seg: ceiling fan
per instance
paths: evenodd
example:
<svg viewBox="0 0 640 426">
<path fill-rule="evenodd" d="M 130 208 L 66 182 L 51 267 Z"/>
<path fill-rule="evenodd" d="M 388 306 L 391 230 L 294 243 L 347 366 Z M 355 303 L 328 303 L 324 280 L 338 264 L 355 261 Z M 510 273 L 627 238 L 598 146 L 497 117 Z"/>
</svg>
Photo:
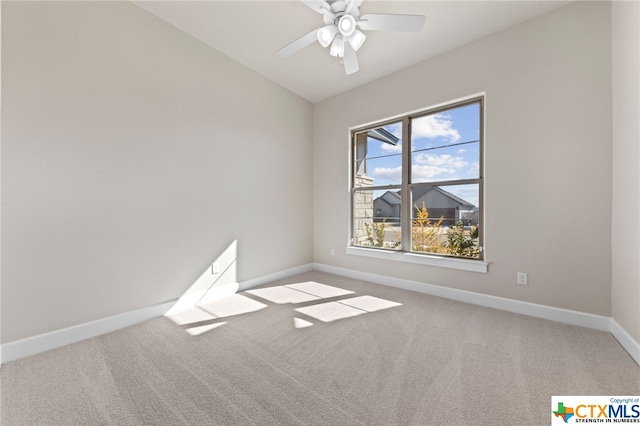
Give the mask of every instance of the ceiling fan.
<svg viewBox="0 0 640 426">
<path fill-rule="evenodd" d="M 331 56 L 341 58 L 347 75 L 357 72 L 359 68 L 356 52 L 363 44 L 366 37 L 357 27 L 363 30 L 396 31 L 409 32 L 420 32 L 426 20 L 426 15 L 380 14 L 367 14 L 360 16 L 359 8 L 364 0 L 300 0 L 306 5 L 318 13 L 322 14 L 325 26 L 314 30 L 280 49 L 276 52 L 283 57 L 287 57 L 317 40 L 323 48 L 331 45 L 329 52 Z"/>
</svg>

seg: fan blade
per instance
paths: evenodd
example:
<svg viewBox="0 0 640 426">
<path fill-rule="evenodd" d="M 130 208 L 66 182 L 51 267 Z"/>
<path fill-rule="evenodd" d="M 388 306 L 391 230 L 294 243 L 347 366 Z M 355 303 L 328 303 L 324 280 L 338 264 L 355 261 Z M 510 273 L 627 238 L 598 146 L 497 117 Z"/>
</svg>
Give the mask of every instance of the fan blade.
<svg viewBox="0 0 640 426">
<path fill-rule="evenodd" d="M 343 63 L 345 71 L 347 75 L 353 74 L 359 70 L 358 60 L 357 59 L 356 52 L 349 43 L 344 43 L 344 52 Z"/>
<path fill-rule="evenodd" d="M 322 14 L 326 11 L 331 11 L 330 6 L 326 1 L 322 0 L 301 0 L 304 4 L 318 13 Z"/>
<path fill-rule="evenodd" d="M 383 14 L 365 14 L 357 21 L 361 29 L 366 30 L 396 31 L 407 32 L 419 32 L 421 31 L 426 20 L 426 16 L 422 15 Z"/>
<path fill-rule="evenodd" d="M 312 31 L 280 49 L 276 52 L 283 57 L 287 57 L 318 40 L 317 39 L 317 35 L 318 29 Z"/>
<path fill-rule="evenodd" d="M 344 13 L 346 14 L 350 14 L 351 10 L 355 7 L 356 8 L 360 6 L 362 4 L 363 0 L 349 0 L 348 3 Z"/>
</svg>

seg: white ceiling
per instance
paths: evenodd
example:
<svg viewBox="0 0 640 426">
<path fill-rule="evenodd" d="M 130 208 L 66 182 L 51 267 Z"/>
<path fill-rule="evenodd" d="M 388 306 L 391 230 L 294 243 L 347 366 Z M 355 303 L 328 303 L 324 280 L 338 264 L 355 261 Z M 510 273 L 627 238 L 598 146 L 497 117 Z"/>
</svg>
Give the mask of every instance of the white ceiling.
<svg viewBox="0 0 640 426">
<path fill-rule="evenodd" d="M 416 0 L 412 1 L 384 0 L 365 0 L 360 8 L 361 14 L 376 13 L 421 14 L 428 16 L 422 33 L 406 33 L 366 31 L 367 40 L 358 53 L 360 72 L 346 76 L 338 58 L 331 57 L 317 42 L 286 58 L 279 57 L 276 51 L 297 38 L 323 25 L 322 16 L 297 0 L 223 1 L 219 0 L 203 1 L 142 1 L 134 3 L 264 76 L 312 102 L 317 102 L 379 78 L 552 10 L 570 2 L 566 1 L 449 1 Z"/>
</svg>

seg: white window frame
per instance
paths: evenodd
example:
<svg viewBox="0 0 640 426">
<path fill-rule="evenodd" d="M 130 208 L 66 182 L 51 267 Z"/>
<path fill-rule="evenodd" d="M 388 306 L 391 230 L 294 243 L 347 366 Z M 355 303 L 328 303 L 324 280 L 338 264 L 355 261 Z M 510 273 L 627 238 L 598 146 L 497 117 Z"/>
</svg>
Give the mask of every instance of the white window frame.
<svg viewBox="0 0 640 426">
<path fill-rule="evenodd" d="M 469 98 L 389 119 L 352 129 L 350 133 L 350 148 L 349 169 L 350 180 L 349 191 L 350 195 L 349 240 L 346 250 L 347 254 L 403 262 L 482 273 L 488 272 L 488 264 L 484 247 L 484 178 L 484 112 L 485 108 L 484 95 L 478 95 Z M 478 222 L 480 255 L 478 259 L 465 258 L 431 253 L 423 253 L 411 251 L 411 245 L 403 245 L 401 250 L 394 250 L 382 248 L 354 245 L 354 200 L 356 191 L 356 172 L 355 168 L 356 154 L 356 135 L 393 123 L 402 122 L 403 133 L 402 138 L 403 142 L 402 163 L 403 176 L 400 188 L 403 194 L 410 194 L 415 184 L 410 183 L 411 169 L 411 121 L 415 119 L 475 103 L 480 105 L 479 161 L 480 165 L 479 175 L 477 179 L 456 180 L 443 182 L 449 184 L 456 184 L 477 183 L 479 188 L 479 218 Z M 403 196 L 401 213 L 402 233 L 402 241 L 411 241 L 411 226 L 412 214 L 412 208 L 406 208 L 408 202 Z M 435 181 L 429 184 L 444 184 Z M 373 189 L 385 189 L 372 186 Z"/>
</svg>

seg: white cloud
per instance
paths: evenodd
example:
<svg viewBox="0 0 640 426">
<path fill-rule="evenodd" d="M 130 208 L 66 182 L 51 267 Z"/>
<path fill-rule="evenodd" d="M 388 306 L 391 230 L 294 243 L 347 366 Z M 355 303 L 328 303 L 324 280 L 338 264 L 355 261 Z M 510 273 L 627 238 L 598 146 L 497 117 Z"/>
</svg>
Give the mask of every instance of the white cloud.
<svg viewBox="0 0 640 426">
<path fill-rule="evenodd" d="M 386 152 L 393 153 L 401 153 L 402 151 L 402 145 L 400 144 L 396 145 L 392 145 L 388 143 L 382 142 L 381 143 L 381 149 Z"/>
<path fill-rule="evenodd" d="M 394 182 L 401 182 L 402 178 L 402 166 L 392 168 L 384 167 L 378 167 L 373 170 L 372 175 L 376 178 L 387 180 Z"/>
<path fill-rule="evenodd" d="M 467 172 L 469 175 L 478 176 L 479 174 L 479 162 L 474 162 L 471 167 Z"/>
<path fill-rule="evenodd" d="M 475 206 L 479 206 L 479 193 L 477 185 L 464 185 L 460 186 L 450 186 L 443 188 L 450 192 Z"/>
<path fill-rule="evenodd" d="M 456 154 L 460 155 L 465 153 L 466 151 L 466 149 L 462 148 L 460 148 L 456 153 Z"/>
<path fill-rule="evenodd" d="M 447 154 L 437 155 L 420 153 L 413 156 L 412 173 L 413 179 L 417 181 L 422 181 L 431 180 L 438 177 L 454 178 L 458 176 L 458 172 L 470 164 L 461 157 L 454 156 Z M 373 170 L 372 175 L 376 178 L 397 182 L 401 180 L 402 169 L 399 165 L 398 167 L 378 167 Z"/>
<path fill-rule="evenodd" d="M 422 138 L 434 139 L 440 137 L 448 138 L 450 142 L 457 142 L 461 137 L 457 129 L 452 127 L 453 123 L 449 116 L 444 114 L 435 114 L 413 120 L 412 125 L 412 133 L 413 139 Z M 383 127 L 388 131 L 400 139 L 402 138 L 402 126 L 400 122 Z M 386 152 L 393 153 L 400 153 L 402 150 L 401 144 L 395 146 L 387 143 L 381 143 L 381 149 Z M 461 148 L 456 154 L 461 154 L 467 151 Z"/>
<path fill-rule="evenodd" d="M 447 154 L 437 155 L 421 153 L 414 156 L 413 161 L 412 170 L 413 180 L 426 180 L 431 179 L 439 175 L 445 175 L 450 178 L 457 176 L 459 170 L 467 166 L 470 164 L 461 157 L 457 157 Z"/>
<path fill-rule="evenodd" d="M 439 175 L 447 174 L 449 175 L 457 173 L 455 170 L 450 168 L 437 166 L 417 165 L 412 167 L 412 177 L 414 181 L 421 181 L 430 180 Z"/>
<path fill-rule="evenodd" d="M 458 141 L 461 137 L 458 131 L 452 127 L 453 123 L 448 115 L 441 114 L 434 114 L 413 120 L 412 125 L 413 138 L 425 137 L 430 139 L 434 139 L 440 137 L 448 138 L 452 142 Z"/>
<path fill-rule="evenodd" d="M 428 165 L 443 166 L 452 168 L 457 169 L 465 167 L 469 164 L 463 157 L 456 157 L 449 154 L 445 154 L 437 155 L 425 153 L 419 153 L 413 156 L 413 163 L 420 165 Z"/>
</svg>

